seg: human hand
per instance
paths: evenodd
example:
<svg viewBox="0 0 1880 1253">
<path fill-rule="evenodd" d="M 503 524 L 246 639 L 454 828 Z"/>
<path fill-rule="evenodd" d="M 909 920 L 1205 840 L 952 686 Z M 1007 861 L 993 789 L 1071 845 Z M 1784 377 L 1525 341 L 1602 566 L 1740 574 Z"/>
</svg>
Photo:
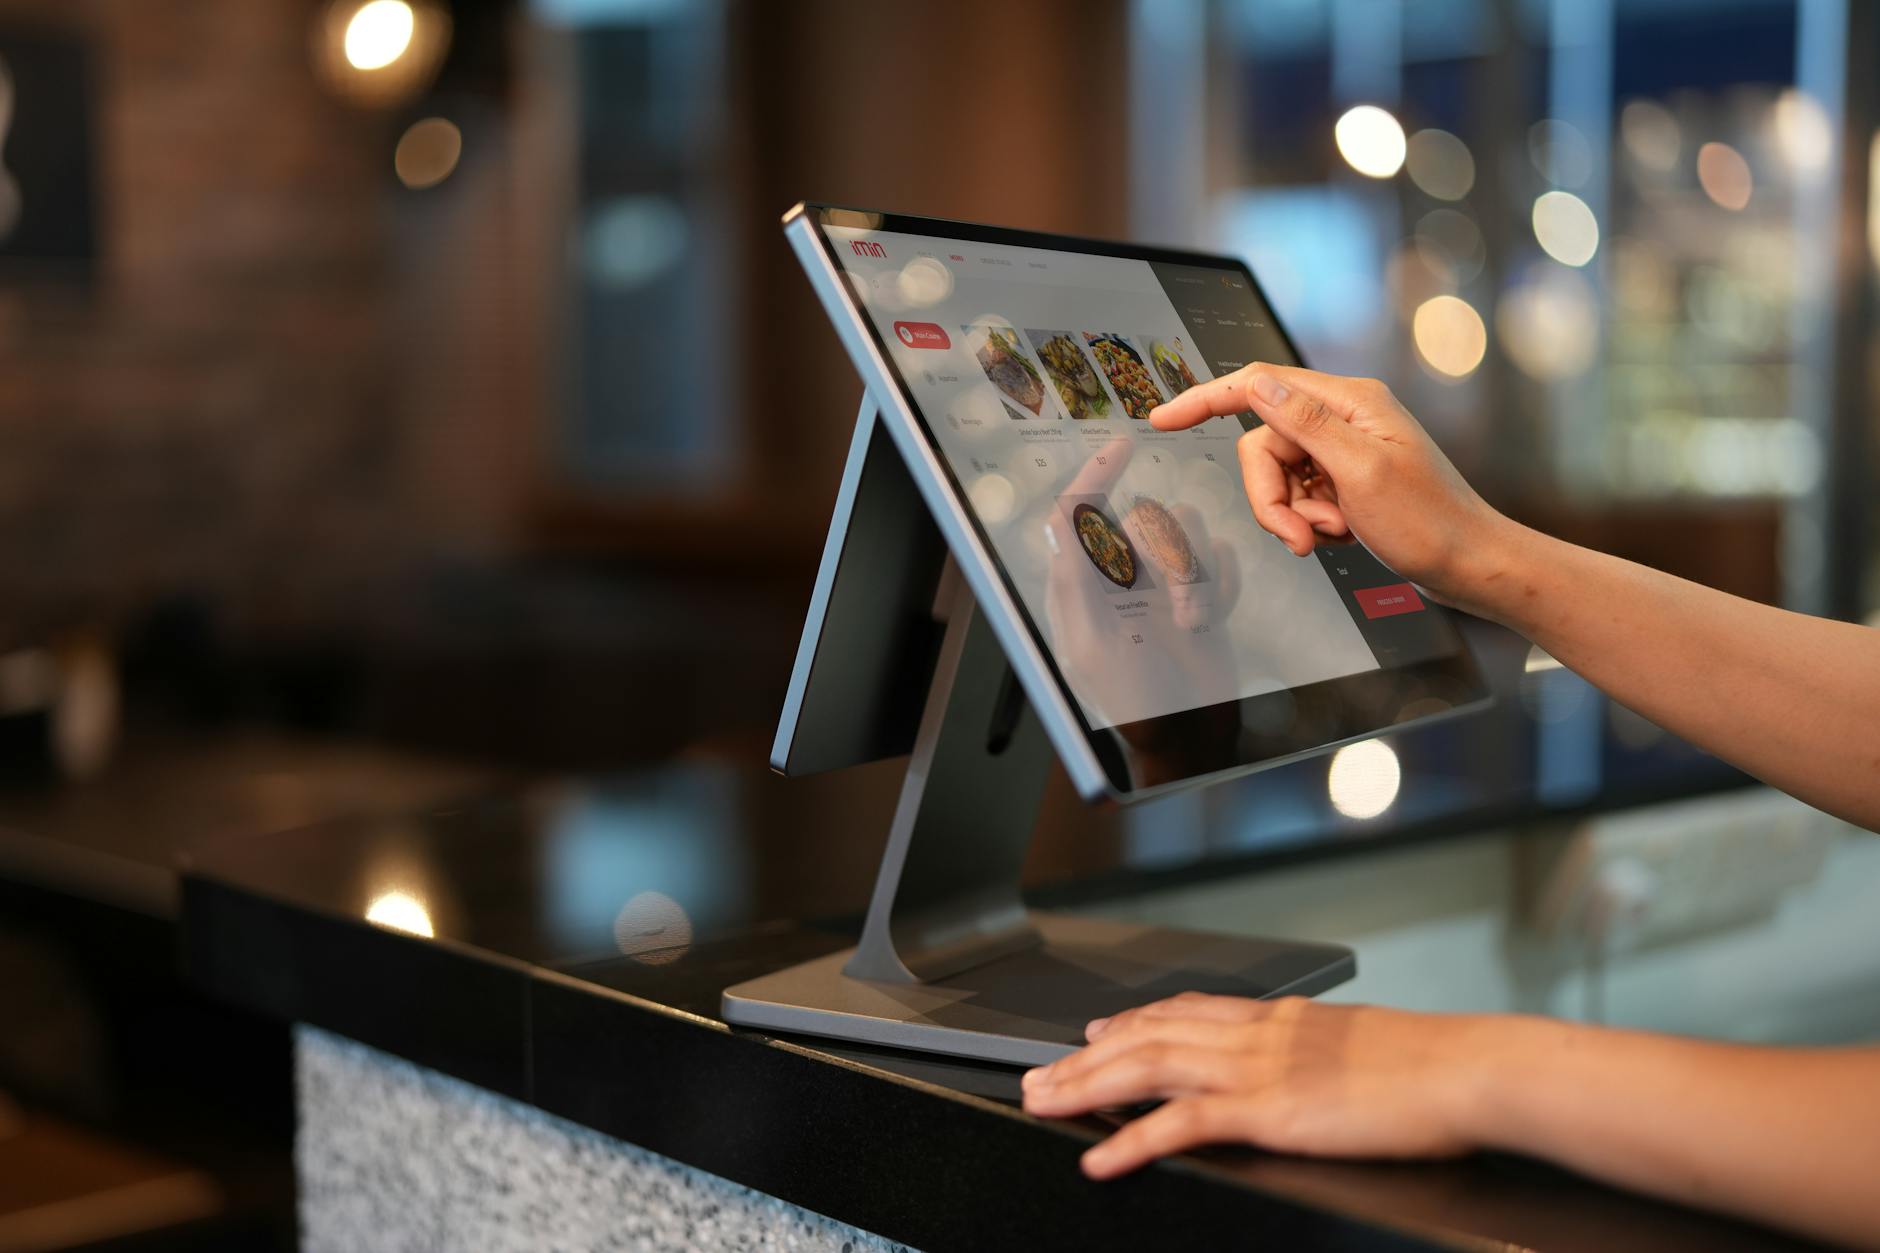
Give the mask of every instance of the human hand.
<svg viewBox="0 0 1880 1253">
<path fill-rule="evenodd" d="M 1424 1157 L 1458 1155 L 1479 1146 L 1473 1123 L 1479 1074 L 1525 1029 L 1523 1018 L 1426 1014 L 1364 1006 L 1329 1005 L 1298 997 L 1267 1001 L 1189 993 L 1090 1023 L 1086 1049 L 1024 1075 L 1024 1108 L 1035 1115 L 1064 1117 L 1151 1101 L 1166 1103 L 1129 1123 L 1083 1155 L 1083 1169 L 1094 1178 L 1114 1178 L 1162 1156 L 1209 1143 L 1236 1142 L 1283 1152 L 1342 1157 Z"/>
<path fill-rule="evenodd" d="M 1473 582 L 1487 573 L 1480 558 L 1509 523 L 1482 500 L 1382 382 L 1322 374 L 1300 368 L 1257 363 L 1188 391 L 1150 413 L 1150 421 L 1160 430 L 1184 430 L 1210 418 L 1250 409 L 1266 423 L 1241 437 L 1238 447 L 1244 485 L 1258 523 L 1300 556 L 1310 555 L 1316 543 L 1355 535 L 1385 564 L 1450 603 L 1467 603 Z"/>
<path fill-rule="evenodd" d="M 1116 711 L 1137 709 L 1171 691 L 1236 691 L 1235 652 L 1228 633 L 1210 629 L 1229 620 L 1241 591 L 1240 559 L 1228 540 L 1214 538 L 1199 511 L 1184 503 L 1166 504 L 1126 488 L 1128 471 L 1136 450 L 1132 439 L 1118 435 L 1092 452 L 1058 496 L 1060 502 L 1091 501 L 1116 520 L 1134 548 L 1134 557 L 1165 594 L 1147 599 L 1136 623 L 1120 624 L 1115 601 L 1125 592 L 1103 578 L 1084 551 L 1067 513 L 1057 508 L 1044 524 L 1051 554 L 1045 575 L 1044 616 L 1055 657 L 1099 708 Z M 1185 584 L 1163 566 L 1143 532 L 1143 507 L 1165 511 L 1205 571 L 1203 579 Z M 1138 630 L 1160 641 L 1124 666 L 1114 664 L 1119 629 Z"/>
</svg>

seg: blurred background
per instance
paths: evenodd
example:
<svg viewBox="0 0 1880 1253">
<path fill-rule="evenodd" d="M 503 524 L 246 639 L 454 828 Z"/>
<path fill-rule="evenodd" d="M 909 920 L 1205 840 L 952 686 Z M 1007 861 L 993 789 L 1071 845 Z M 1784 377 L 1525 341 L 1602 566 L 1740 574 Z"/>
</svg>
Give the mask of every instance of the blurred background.
<svg viewBox="0 0 1880 1253">
<path fill-rule="evenodd" d="M 776 228 L 799 198 L 1244 254 L 1315 366 L 1384 377 L 1495 504 L 1532 525 L 1757 599 L 1858 620 L 1880 609 L 1880 320 L 1879 19 L 1863 0 L 1059 0 L 890 7 L 846 0 L 0 0 L 0 832 L 0 988 L 37 998 L 43 1030 L 0 1032 L 0 1084 L 96 1126 L 176 1127 L 122 1040 L 178 1009 L 163 983 L 176 851 L 203 835 L 259 833 L 354 810 L 403 808 L 532 776 L 612 771 L 677 758 L 734 773 L 760 768 L 781 700 L 860 389 Z M 1482 625 L 1471 633 L 1501 697 L 1495 711 L 1119 814 L 1087 814 L 1055 783 L 1030 877 L 1071 897 L 1147 870 L 1172 891 L 1232 867 L 1402 847 L 1428 836 L 1554 823 L 1747 782 L 1595 692 L 1523 642 Z M 832 820 L 886 821 L 892 765 L 825 807 Z M 216 1066 L 250 1065 L 268 1091 L 279 1043 L 260 1029 Z M 282 1113 L 230 1115 L 278 1148 Z M 1325 891 L 1337 899 L 1366 872 L 1344 857 Z"/>
<path fill-rule="evenodd" d="M 118 4 L 0 4 L 0 362 L 0 710 L 15 709 L 10 773 L 95 776 L 141 733 L 232 726 L 311 732 L 501 765 L 604 768 L 706 744 L 750 758 L 769 735 L 858 389 L 774 230 L 779 211 L 802 197 L 1229 250 L 1249 257 L 1316 365 L 1387 378 L 1499 506 L 1545 528 L 1753 597 L 1854 617 L 1880 597 L 1873 532 L 1873 107 L 1863 74 L 1864 5 L 1776 0 L 1065 2 L 901 16 L 834 1 L 802 7 L 645 0 Z M 1499 760 L 1477 777 L 1408 785 L 1381 827 L 1477 805 L 1592 800 L 1715 772 L 1532 657 L 1523 717 L 1461 741 Z M 1320 764 L 1259 781 L 1212 841 L 1272 844 L 1337 825 Z"/>
</svg>

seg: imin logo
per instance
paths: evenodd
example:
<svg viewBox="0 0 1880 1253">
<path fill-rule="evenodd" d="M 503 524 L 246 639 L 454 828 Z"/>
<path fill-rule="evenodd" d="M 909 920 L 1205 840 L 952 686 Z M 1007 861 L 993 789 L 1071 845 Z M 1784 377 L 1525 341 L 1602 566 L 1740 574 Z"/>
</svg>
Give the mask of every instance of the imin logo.
<svg viewBox="0 0 1880 1253">
<path fill-rule="evenodd" d="M 874 242 L 861 240 L 852 240 L 850 246 L 854 255 L 886 259 L 885 249 L 879 244 Z"/>
</svg>

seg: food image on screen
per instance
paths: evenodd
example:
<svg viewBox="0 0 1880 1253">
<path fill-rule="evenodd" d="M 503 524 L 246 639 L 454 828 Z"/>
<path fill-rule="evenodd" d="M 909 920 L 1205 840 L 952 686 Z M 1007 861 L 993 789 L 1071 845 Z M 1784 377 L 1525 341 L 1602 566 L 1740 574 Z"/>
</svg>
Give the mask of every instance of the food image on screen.
<svg viewBox="0 0 1880 1253">
<path fill-rule="evenodd" d="M 1105 578 L 1120 587 L 1129 588 L 1135 585 L 1138 573 L 1136 556 L 1129 541 L 1120 528 L 1099 509 L 1089 504 L 1078 504 L 1073 511 L 1073 524 L 1079 543 L 1092 563 Z"/>
<path fill-rule="evenodd" d="M 1125 526 L 1137 544 L 1168 576 L 1173 584 L 1193 584 L 1207 581 L 1207 575 L 1190 537 L 1175 515 L 1161 502 L 1152 497 L 1138 495 L 1125 516 Z"/>
<path fill-rule="evenodd" d="M 1027 333 L 1066 410 L 1074 420 L 1107 418 L 1110 414 L 1111 400 L 1076 340 L 1069 333 L 1028 329 Z"/>
<path fill-rule="evenodd" d="M 1197 385 L 1198 381 L 1186 363 L 1181 351 L 1181 340 L 1154 340 L 1151 345 L 1151 357 L 1158 373 L 1172 395 L 1178 395 Z"/>
<path fill-rule="evenodd" d="M 1017 331 L 1012 328 L 982 325 L 962 327 L 971 342 L 978 340 L 975 356 L 988 379 L 1009 399 L 1035 417 L 1040 416 L 1046 398 L 1042 379 L 1036 366 L 1029 360 L 1020 344 Z"/>
<path fill-rule="evenodd" d="M 1085 339 L 1090 344 L 1092 354 L 1102 367 L 1124 409 L 1132 419 L 1146 419 L 1153 408 L 1162 403 L 1164 399 L 1137 350 L 1119 335 L 1105 333 L 1085 332 Z"/>
</svg>

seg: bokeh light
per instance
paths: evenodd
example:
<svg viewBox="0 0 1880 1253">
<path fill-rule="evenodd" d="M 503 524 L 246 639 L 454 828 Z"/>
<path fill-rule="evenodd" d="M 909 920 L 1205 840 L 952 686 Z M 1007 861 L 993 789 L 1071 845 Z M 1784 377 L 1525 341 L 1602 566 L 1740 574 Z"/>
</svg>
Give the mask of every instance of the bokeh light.
<svg viewBox="0 0 1880 1253">
<path fill-rule="evenodd" d="M 403 104 L 419 96 L 432 84 L 448 50 L 452 24 L 449 9 L 439 0 L 327 0 L 315 27 L 313 45 L 315 68 L 330 90 L 341 98 L 363 106 L 382 108 Z"/>
<path fill-rule="evenodd" d="M 1589 206 L 1570 192 L 1556 190 L 1545 193 L 1536 199 L 1532 211 L 1532 226 L 1536 239 L 1547 254 L 1563 264 L 1576 267 L 1586 265 L 1596 253 L 1599 240 L 1598 224 Z"/>
<path fill-rule="evenodd" d="M 433 117 L 420 120 L 409 127 L 399 141 L 394 154 L 394 167 L 398 178 L 408 189 L 419 190 L 433 187 L 447 179 L 456 169 L 461 155 L 462 140 L 459 128 L 447 119 Z"/>
<path fill-rule="evenodd" d="M 623 195 L 597 204 L 584 232 L 583 253 L 586 270 L 592 280 L 611 290 L 626 291 L 648 285 L 682 262 L 692 236 L 688 220 L 678 203 L 670 197 L 648 194 Z"/>
<path fill-rule="evenodd" d="M 1753 180 L 1747 161 L 1734 147 L 1714 140 L 1701 146 L 1697 155 L 1697 174 L 1700 185 L 1708 197 L 1719 206 L 1732 211 L 1740 211 L 1748 205 L 1753 192 Z"/>
<path fill-rule="evenodd" d="M 1428 195 L 1441 200 L 1454 201 L 1463 199 L 1473 187 L 1475 179 L 1475 162 L 1466 144 L 1454 134 L 1430 127 L 1419 131 L 1408 139 L 1406 161 L 1407 171 L 1414 184 Z"/>
<path fill-rule="evenodd" d="M 428 938 L 434 936 L 434 927 L 428 910 L 422 901 L 409 892 L 393 890 L 379 894 L 369 904 L 365 913 L 366 920 L 380 927 Z"/>
<path fill-rule="evenodd" d="M 1623 318 L 1661 323 L 1676 317 L 1680 304 L 1679 271 L 1656 240 L 1616 237 L 1610 245 L 1611 264 L 1610 269 L 1615 307 Z"/>
<path fill-rule="evenodd" d="M 1541 262 L 1531 268 L 1504 294 L 1496 309 L 1496 327 L 1502 348 L 1515 365 L 1533 379 L 1550 382 L 1576 377 L 1593 366 L 1599 346 L 1599 313 L 1595 293 L 1586 278 L 1577 270 Z"/>
<path fill-rule="evenodd" d="M 416 24 L 415 14 L 407 0 L 370 0 L 357 10 L 347 24 L 344 37 L 344 49 L 347 62 L 359 71 L 381 70 L 398 60 L 410 47 Z"/>
<path fill-rule="evenodd" d="M 1401 125 L 1391 113 L 1375 105 L 1359 105 L 1345 112 L 1335 124 L 1334 135 L 1339 152 L 1354 170 L 1368 177 L 1382 179 L 1391 177 L 1404 165 L 1408 144 Z"/>
<path fill-rule="evenodd" d="M 613 930 L 616 948 L 624 955 L 645 965 L 668 965 L 685 956 L 693 941 L 694 929 L 691 919 L 681 904 L 667 893 L 649 890 L 638 893 L 625 902 L 614 921 Z"/>
<path fill-rule="evenodd" d="M 1681 129 L 1675 117 L 1662 106 L 1652 101 L 1640 99 L 1626 103 L 1621 113 L 1620 123 L 1621 137 L 1627 152 L 1642 166 L 1661 174 L 1669 173 L 1676 168 L 1682 149 Z"/>
<path fill-rule="evenodd" d="M 1529 674 L 1561 669 L 1564 665 L 1538 645 L 1532 645 L 1524 660 L 1523 672 Z"/>
<path fill-rule="evenodd" d="M 1013 516 L 1019 499 L 1018 491 L 1010 479 L 997 471 L 989 471 L 975 478 L 968 490 L 968 495 L 981 519 L 989 526 L 1000 526 Z"/>
<path fill-rule="evenodd" d="M 1416 311 L 1412 326 L 1413 338 L 1420 357 L 1438 375 L 1449 378 L 1461 378 L 1471 374 L 1480 364 L 1486 351 L 1486 327 L 1479 313 L 1463 299 L 1452 295 L 1442 295 L 1424 302 Z"/>
<path fill-rule="evenodd" d="M 904 266 L 897 277 L 898 291 L 909 307 L 924 308 L 939 304 L 953 292 L 954 282 L 952 271 L 937 259 L 929 257 L 915 257 Z"/>
<path fill-rule="evenodd" d="M 1397 798 L 1401 784 L 1401 769 L 1398 757 L 1389 745 L 1379 740 L 1367 740 L 1341 748 L 1332 756 L 1328 770 L 1327 785 L 1329 798 L 1334 809 L 1345 817 L 1362 820 L 1375 818 L 1387 811 Z"/>
<path fill-rule="evenodd" d="M 1826 169 L 1832 156 L 1833 126 L 1825 109 L 1813 96 L 1792 87 L 1779 94 L 1772 108 L 1771 121 L 1776 145 L 1784 157 L 1798 173 L 1815 174 Z"/>
<path fill-rule="evenodd" d="M 1870 143 L 1869 166 L 1869 215 L 1868 228 L 1870 251 L 1870 258 L 1874 263 L 1876 269 L 1880 271 L 1880 129 L 1876 129 Z"/>
</svg>

